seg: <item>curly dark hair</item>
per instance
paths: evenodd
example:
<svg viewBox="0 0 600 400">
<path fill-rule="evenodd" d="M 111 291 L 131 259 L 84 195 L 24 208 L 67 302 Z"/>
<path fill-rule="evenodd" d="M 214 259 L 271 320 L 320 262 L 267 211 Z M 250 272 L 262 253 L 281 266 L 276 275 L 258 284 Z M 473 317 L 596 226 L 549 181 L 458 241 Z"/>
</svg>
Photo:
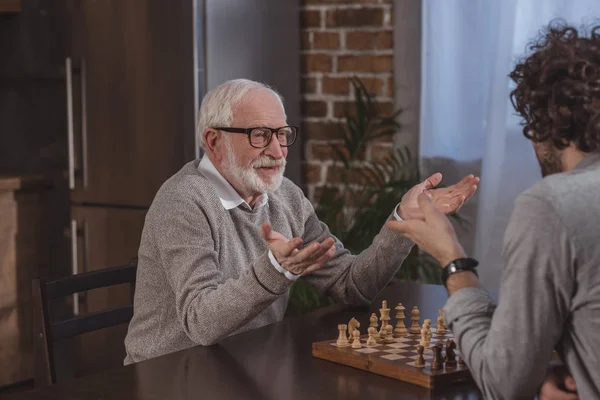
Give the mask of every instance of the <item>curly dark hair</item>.
<svg viewBox="0 0 600 400">
<path fill-rule="evenodd" d="M 582 37 L 575 28 L 556 21 L 548 26 L 534 42 L 530 43 L 527 48 L 534 52 L 518 64 L 509 76 L 516 84 L 516 88 L 511 92 L 510 97 L 513 106 L 523 118 L 523 134 L 535 142 L 542 142 L 550 139 L 556 148 L 564 150 L 572 141 L 580 151 L 587 152 L 600 151 L 600 25 L 591 27 L 589 37 Z"/>
</svg>

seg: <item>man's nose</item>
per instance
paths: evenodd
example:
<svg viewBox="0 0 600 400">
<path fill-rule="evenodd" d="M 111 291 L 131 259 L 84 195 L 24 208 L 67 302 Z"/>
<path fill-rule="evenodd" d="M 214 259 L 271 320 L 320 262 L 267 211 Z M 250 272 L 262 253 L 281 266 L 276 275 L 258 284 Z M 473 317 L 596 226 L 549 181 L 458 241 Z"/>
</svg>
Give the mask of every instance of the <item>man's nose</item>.
<svg viewBox="0 0 600 400">
<path fill-rule="evenodd" d="M 278 140 L 275 133 L 273 135 L 269 144 L 265 149 L 264 153 L 270 156 L 275 159 L 279 159 L 283 157 L 283 149 Z"/>
</svg>

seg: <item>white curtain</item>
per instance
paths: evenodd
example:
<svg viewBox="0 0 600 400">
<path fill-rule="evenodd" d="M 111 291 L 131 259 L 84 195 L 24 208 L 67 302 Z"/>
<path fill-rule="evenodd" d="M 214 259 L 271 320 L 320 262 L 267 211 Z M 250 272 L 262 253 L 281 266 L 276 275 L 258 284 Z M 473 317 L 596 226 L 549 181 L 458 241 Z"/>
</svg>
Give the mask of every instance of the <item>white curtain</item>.
<svg viewBox="0 0 600 400">
<path fill-rule="evenodd" d="M 482 179 L 477 196 L 461 210 L 461 220 L 454 222 L 457 232 L 468 253 L 472 254 L 480 260 L 479 274 L 485 286 L 492 290 L 497 290 L 504 263 L 501 254 L 504 233 L 516 196 L 540 179 L 539 168 L 531 144 L 521 133 L 520 120 L 509 102 L 509 93 L 513 86 L 507 75 L 513 69 L 515 62 L 526 54 L 526 45 L 552 20 L 559 18 L 578 27 L 597 21 L 600 16 L 600 0 L 423 0 L 422 25 L 422 76 L 420 130 L 420 166 L 424 174 L 441 171 L 445 182 L 451 183 L 468 173 L 478 174 Z"/>
</svg>

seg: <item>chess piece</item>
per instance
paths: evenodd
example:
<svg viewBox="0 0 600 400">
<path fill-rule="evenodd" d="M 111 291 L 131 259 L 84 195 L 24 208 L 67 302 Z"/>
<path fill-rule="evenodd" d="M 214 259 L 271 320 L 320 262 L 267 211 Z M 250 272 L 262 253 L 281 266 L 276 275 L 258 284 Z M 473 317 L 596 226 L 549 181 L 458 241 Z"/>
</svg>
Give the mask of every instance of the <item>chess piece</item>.
<svg viewBox="0 0 600 400">
<path fill-rule="evenodd" d="M 456 356 L 455 352 L 456 346 L 455 342 L 451 339 L 448 339 L 446 343 L 446 363 L 445 361 L 446 366 L 450 367 L 454 367 L 457 365 Z"/>
<path fill-rule="evenodd" d="M 350 345 L 348 339 L 346 335 L 347 325 L 345 324 L 338 324 L 338 328 L 339 332 L 338 338 L 336 342 L 336 346 L 339 347 L 346 347 Z"/>
<path fill-rule="evenodd" d="M 420 332 L 419 320 L 420 318 L 420 313 L 417 307 L 418 306 L 414 306 L 411 312 L 411 316 L 412 324 L 410 329 L 410 333 L 413 334 L 419 334 Z"/>
<path fill-rule="evenodd" d="M 408 331 L 404 323 L 405 314 L 404 313 L 405 307 L 400 303 L 395 307 L 396 313 L 396 322 L 397 320 L 396 326 L 393 332 L 396 336 L 397 337 L 405 337 L 408 335 Z"/>
<path fill-rule="evenodd" d="M 385 329 L 386 329 L 386 337 L 384 341 L 384 343 L 394 343 L 393 333 L 393 329 L 392 325 L 387 325 Z"/>
<path fill-rule="evenodd" d="M 421 330 L 421 336 L 420 345 L 425 346 L 423 347 L 428 348 L 431 340 L 431 334 L 432 336 L 430 329 L 431 320 L 427 319 L 426 319 Z"/>
<path fill-rule="evenodd" d="M 382 323 L 381 328 L 381 329 L 385 329 L 385 327 L 389 324 L 390 316 L 389 317 L 390 310 L 387 306 L 387 301 L 383 299 L 382 304 L 382 308 L 378 311 L 380 311 L 380 319 Z"/>
<path fill-rule="evenodd" d="M 378 319 L 375 313 L 372 313 L 370 317 L 370 323 L 369 327 L 379 328 L 378 327 Z"/>
<path fill-rule="evenodd" d="M 418 355 L 416 359 L 415 360 L 415 366 L 418 367 L 424 367 L 425 365 L 425 360 L 423 356 L 424 351 L 424 347 L 420 345 L 417 347 L 417 351 Z"/>
<path fill-rule="evenodd" d="M 439 335 L 445 335 L 446 331 L 445 323 L 442 311 L 442 309 L 438 309 L 438 314 L 436 330 L 436 334 Z"/>
<path fill-rule="evenodd" d="M 442 346 L 442 345 L 443 344 L 439 343 L 433 347 L 433 359 L 431 363 L 431 369 L 434 370 L 438 370 L 443 368 Z"/>
<path fill-rule="evenodd" d="M 378 334 L 378 337 L 376 337 L 377 342 L 380 343 L 385 343 L 385 342 L 387 335 L 387 330 L 386 328 L 382 326 Z"/>
<path fill-rule="evenodd" d="M 354 318 L 353 318 L 349 321 L 348 326 L 348 340 L 352 340 L 353 336 L 352 337 L 354 330 L 355 330 L 360 327 L 360 323 Z"/>
<path fill-rule="evenodd" d="M 355 349 L 363 347 L 361 346 L 360 337 L 360 333 L 358 329 L 356 329 L 352 331 L 353 341 L 351 347 Z"/>
<path fill-rule="evenodd" d="M 366 344 L 367 347 L 372 347 L 377 345 L 377 343 L 374 336 L 377 331 L 375 327 L 369 327 L 368 330 L 368 338 Z"/>
</svg>

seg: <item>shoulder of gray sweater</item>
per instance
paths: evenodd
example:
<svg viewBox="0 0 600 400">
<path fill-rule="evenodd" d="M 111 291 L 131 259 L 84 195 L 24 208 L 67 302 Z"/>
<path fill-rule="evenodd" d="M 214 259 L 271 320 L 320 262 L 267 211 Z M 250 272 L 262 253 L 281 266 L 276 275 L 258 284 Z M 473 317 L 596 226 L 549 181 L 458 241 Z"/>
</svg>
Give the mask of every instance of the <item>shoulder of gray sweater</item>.
<svg viewBox="0 0 600 400">
<path fill-rule="evenodd" d="M 190 204 L 213 203 L 217 204 L 219 200 L 218 196 L 207 178 L 206 178 L 197 170 L 198 160 L 185 164 L 182 168 L 163 183 L 157 192 L 150 208 L 149 212 L 156 211 L 163 212 L 178 204 L 186 203 Z"/>
</svg>

